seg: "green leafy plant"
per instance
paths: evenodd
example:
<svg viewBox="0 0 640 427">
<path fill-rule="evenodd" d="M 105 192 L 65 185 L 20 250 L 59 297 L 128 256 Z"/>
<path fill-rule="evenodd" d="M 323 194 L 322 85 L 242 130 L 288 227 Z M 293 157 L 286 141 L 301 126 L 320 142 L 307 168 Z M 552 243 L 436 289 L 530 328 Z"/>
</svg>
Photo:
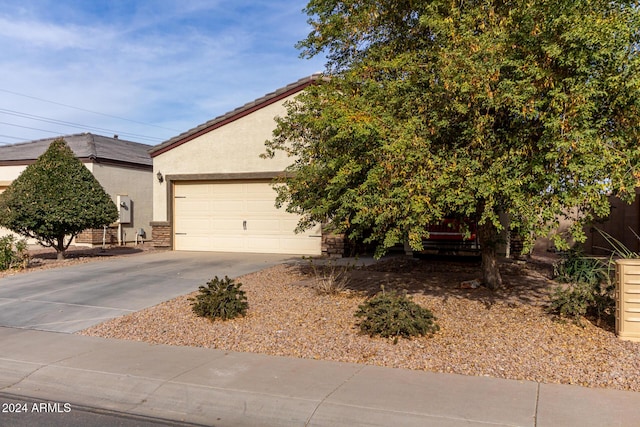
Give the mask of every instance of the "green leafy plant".
<svg viewBox="0 0 640 427">
<path fill-rule="evenodd" d="M 286 155 L 296 159 L 276 181 L 277 204 L 299 215 L 299 231 L 329 220 L 336 226 L 335 232 L 376 247 L 376 257 L 405 242 L 413 251 L 421 251 L 430 226 L 451 215 L 477 216 L 477 235 L 482 257 L 482 282 L 492 290 L 502 286 L 496 246 L 504 230 L 499 217 L 508 215 L 511 229 L 520 230 L 529 248 L 534 239 L 557 229 L 560 219 L 570 215 L 575 224 L 565 233 L 554 233 L 557 248 L 568 249 L 569 237 L 578 242 L 586 240 L 583 225 L 610 212 L 609 194 L 615 194 L 629 203 L 634 197 L 640 166 L 637 131 L 640 120 L 637 89 L 640 85 L 640 9 L 636 4 L 618 0 L 591 2 L 573 1 L 493 2 L 365 0 L 356 2 L 312 1 L 305 10 L 313 29 L 298 45 L 304 57 L 327 58 L 326 73 L 285 105 L 286 113 L 279 117 L 264 156 Z"/>
<path fill-rule="evenodd" d="M 29 255 L 27 249 L 27 242 L 23 239 L 18 240 L 12 235 L 6 235 L 1 237 L 0 238 L 0 270 L 4 270 L 18 268 L 26 268 L 29 261 Z"/>
<path fill-rule="evenodd" d="M 240 289 L 243 283 L 238 283 L 226 276 L 221 281 L 216 275 L 213 279 L 207 282 L 207 286 L 199 286 L 199 293 L 195 298 L 191 298 L 193 312 L 199 316 L 206 317 L 212 320 L 219 318 L 223 320 L 231 319 L 240 316 L 244 316 L 248 307 L 247 298 L 244 291 Z"/>
<path fill-rule="evenodd" d="M 373 337 L 377 335 L 386 338 L 393 337 L 396 344 L 399 337 L 405 337 L 431 335 L 439 330 L 439 326 L 435 323 L 436 319 L 430 310 L 422 307 L 411 300 L 405 292 L 401 294 L 395 291 L 386 292 L 383 286 L 380 292 L 359 306 L 355 316 L 362 319 L 357 323 L 361 332 Z"/>
<path fill-rule="evenodd" d="M 570 284 L 564 287 L 560 286 L 557 287 L 551 297 L 550 311 L 564 317 L 572 318 L 576 323 L 581 324 L 581 318 L 587 314 L 588 309 L 593 302 L 593 285 L 581 282 Z"/>
<path fill-rule="evenodd" d="M 64 140 L 60 138 L 52 142 L 43 154 L 23 171 L 0 196 L 0 225 L 22 236 L 35 239 L 42 245 L 56 250 L 58 259 L 63 259 L 67 249 L 75 237 L 85 229 L 98 228 L 118 220 L 118 210 L 111 198 L 93 175 L 77 157 Z"/>
<path fill-rule="evenodd" d="M 350 279 L 349 273 L 355 268 L 355 262 L 343 264 L 338 264 L 337 260 L 330 259 L 320 264 L 314 262 L 313 258 L 309 257 L 308 259 L 310 267 L 314 277 L 314 288 L 319 295 L 336 295 L 345 292 L 349 283 Z"/>
<path fill-rule="evenodd" d="M 571 250 L 564 255 L 564 259 L 554 266 L 554 274 L 557 281 L 564 284 L 557 287 L 551 295 L 550 311 L 564 317 L 572 318 L 576 323 L 582 325 L 582 317 L 587 316 L 592 316 L 596 318 L 596 324 L 600 324 L 602 319 L 613 314 L 615 307 L 614 293 L 615 289 L 615 284 L 613 280 L 613 258 L 605 259 L 585 256 L 578 250 Z"/>
<path fill-rule="evenodd" d="M 609 244 L 610 248 L 599 248 L 611 252 L 611 258 L 615 258 L 614 257 L 627 259 L 634 258 L 640 258 L 640 254 L 632 251 L 626 247 L 623 243 L 616 239 L 608 233 L 596 228 L 596 230 L 605 240 Z M 630 226 L 629 229 L 634 236 L 640 241 L 640 237 L 636 231 L 635 232 Z M 610 260 L 613 262 L 613 259 Z"/>
<path fill-rule="evenodd" d="M 605 260 L 598 258 L 585 256 L 580 250 L 572 249 L 563 255 L 562 260 L 554 265 L 554 275 L 557 281 L 564 283 L 581 283 L 596 284 L 601 282 L 610 280 L 609 260 Z"/>
</svg>

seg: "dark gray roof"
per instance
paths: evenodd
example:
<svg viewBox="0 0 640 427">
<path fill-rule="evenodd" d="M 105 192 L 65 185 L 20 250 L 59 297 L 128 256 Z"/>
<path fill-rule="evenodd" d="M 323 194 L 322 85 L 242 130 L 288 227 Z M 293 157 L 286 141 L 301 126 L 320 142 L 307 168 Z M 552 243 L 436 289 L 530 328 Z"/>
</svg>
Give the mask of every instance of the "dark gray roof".
<svg viewBox="0 0 640 427">
<path fill-rule="evenodd" d="M 261 108 L 302 90 L 307 86 L 320 78 L 321 74 L 313 74 L 263 96 L 242 106 L 195 127 L 152 148 L 148 151 L 153 156 L 160 154 L 212 130 L 218 127 L 242 117 Z"/>
<path fill-rule="evenodd" d="M 44 153 L 51 143 L 56 139 L 63 138 L 78 158 L 92 160 L 98 162 L 103 161 L 146 166 L 152 166 L 152 161 L 148 152 L 150 145 L 87 133 L 77 134 L 44 139 L 10 145 L 0 146 L 0 162 L 26 163 L 34 160 Z"/>
</svg>

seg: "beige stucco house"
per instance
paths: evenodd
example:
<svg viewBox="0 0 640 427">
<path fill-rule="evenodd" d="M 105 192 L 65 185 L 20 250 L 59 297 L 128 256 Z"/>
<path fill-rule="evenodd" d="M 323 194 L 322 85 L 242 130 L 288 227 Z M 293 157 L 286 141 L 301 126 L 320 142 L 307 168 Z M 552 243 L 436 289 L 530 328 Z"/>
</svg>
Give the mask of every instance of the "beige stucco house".
<svg viewBox="0 0 640 427">
<path fill-rule="evenodd" d="M 49 146 L 55 139 L 63 138 L 75 154 L 92 173 L 119 207 L 120 213 L 120 221 L 110 226 L 106 234 L 107 243 L 112 244 L 131 242 L 145 237 L 150 238 L 149 225 L 152 219 L 152 161 L 148 151 L 151 147 L 149 145 L 87 133 L 83 133 L 8 145 L 0 146 L 0 193 L 29 165 L 33 163 Z M 102 245 L 105 230 L 86 230 L 76 237 L 74 245 Z M 0 228 L 0 235 L 9 234 L 9 230 Z M 141 228 L 147 236 L 140 236 Z"/>
<path fill-rule="evenodd" d="M 274 117 L 286 115 L 284 103 L 293 99 L 301 91 L 315 80 L 316 76 L 310 76 L 277 90 L 175 137 L 151 149 L 154 176 L 153 191 L 153 217 L 152 228 L 154 245 L 189 251 L 221 251 L 321 255 L 323 242 L 320 225 L 300 234 L 293 233 L 299 217 L 274 206 L 276 194 L 270 184 L 291 163 L 291 159 L 281 153 L 272 159 L 264 159 L 259 156 L 265 152 L 265 141 L 271 138 L 275 125 Z"/>
</svg>

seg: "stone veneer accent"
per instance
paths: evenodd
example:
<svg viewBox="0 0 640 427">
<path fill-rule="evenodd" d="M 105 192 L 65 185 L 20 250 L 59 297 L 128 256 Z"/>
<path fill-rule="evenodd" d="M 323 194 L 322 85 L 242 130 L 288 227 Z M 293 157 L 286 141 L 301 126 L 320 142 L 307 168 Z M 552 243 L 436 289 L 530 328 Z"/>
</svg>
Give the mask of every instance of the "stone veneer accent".
<svg viewBox="0 0 640 427">
<path fill-rule="evenodd" d="M 160 247 L 164 248 L 171 247 L 171 224 L 168 222 L 151 222 L 150 224 L 152 228 L 152 238 L 154 247 Z"/>
<path fill-rule="evenodd" d="M 523 255 L 522 252 L 524 248 L 524 242 L 522 237 L 518 235 L 512 235 L 510 241 L 510 251 L 511 257 L 515 258 L 519 258 Z"/>
<path fill-rule="evenodd" d="M 80 233 L 76 236 L 75 241 L 78 243 L 96 245 L 102 245 L 103 241 L 103 234 L 104 232 L 102 228 L 97 228 L 95 229 L 91 229 L 85 230 Z M 108 227 L 106 231 L 106 236 L 105 243 L 109 245 L 116 244 L 117 242 L 117 227 Z"/>
<path fill-rule="evenodd" d="M 341 257 L 344 255 L 345 247 L 345 238 L 344 234 L 328 234 L 322 233 L 321 247 L 322 255 L 333 257 Z"/>
</svg>

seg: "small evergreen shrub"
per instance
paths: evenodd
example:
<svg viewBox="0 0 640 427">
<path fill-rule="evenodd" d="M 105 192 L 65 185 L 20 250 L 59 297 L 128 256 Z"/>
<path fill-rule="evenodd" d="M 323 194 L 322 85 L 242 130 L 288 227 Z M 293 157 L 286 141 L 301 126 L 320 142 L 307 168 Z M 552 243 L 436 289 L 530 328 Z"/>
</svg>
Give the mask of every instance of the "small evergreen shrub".
<svg viewBox="0 0 640 427">
<path fill-rule="evenodd" d="M 568 317 L 578 321 L 581 317 L 586 315 L 589 308 L 594 301 L 593 290 L 593 286 L 587 283 L 581 282 L 573 283 L 563 287 L 558 285 L 551 297 L 550 311 L 564 317 Z"/>
<path fill-rule="evenodd" d="M 218 318 L 225 320 L 245 315 L 248 307 L 247 299 L 244 291 L 240 289 L 242 283 L 234 283 L 234 281 L 226 276 L 221 281 L 216 275 L 215 278 L 207 282 L 207 286 L 199 286 L 199 293 L 195 298 L 191 298 L 192 304 L 192 309 L 196 315 L 214 320 Z"/>
<path fill-rule="evenodd" d="M 362 319 L 357 323 L 361 332 L 372 337 L 378 335 L 385 338 L 393 337 L 396 344 L 400 336 L 406 338 L 417 336 L 431 335 L 439 330 L 439 326 L 435 323 L 436 319 L 430 310 L 422 307 L 414 302 L 405 293 L 401 294 L 394 291 L 386 293 L 382 287 L 382 291 L 359 306 L 355 316 Z"/>
<path fill-rule="evenodd" d="M 29 256 L 27 248 L 27 244 L 24 239 L 18 240 L 12 235 L 6 235 L 1 237 L 0 238 L 0 270 L 4 270 L 18 268 L 26 268 L 29 261 Z"/>
</svg>

